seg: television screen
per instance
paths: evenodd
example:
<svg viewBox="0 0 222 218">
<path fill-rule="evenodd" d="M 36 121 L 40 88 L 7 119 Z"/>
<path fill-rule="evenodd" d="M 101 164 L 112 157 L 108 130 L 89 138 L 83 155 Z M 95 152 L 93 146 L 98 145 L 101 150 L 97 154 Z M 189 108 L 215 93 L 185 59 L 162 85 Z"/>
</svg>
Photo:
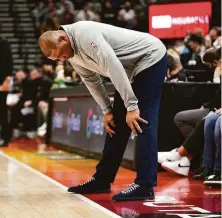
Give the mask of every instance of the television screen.
<svg viewBox="0 0 222 218">
<path fill-rule="evenodd" d="M 149 33 L 157 37 L 162 39 L 173 38 L 181 38 L 185 37 L 188 31 L 194 32 L 198 28 L 202 29 L 202 33 L 205 34 L 209 31 L 209 25 L 211 17 L 212 11 L 212 7 L 211 2 L 194 2 L 192 3 L 165 4 L 153 5 L 149 6 L 149 14 L 148 12 L 149 20 Z"/>
</svg>

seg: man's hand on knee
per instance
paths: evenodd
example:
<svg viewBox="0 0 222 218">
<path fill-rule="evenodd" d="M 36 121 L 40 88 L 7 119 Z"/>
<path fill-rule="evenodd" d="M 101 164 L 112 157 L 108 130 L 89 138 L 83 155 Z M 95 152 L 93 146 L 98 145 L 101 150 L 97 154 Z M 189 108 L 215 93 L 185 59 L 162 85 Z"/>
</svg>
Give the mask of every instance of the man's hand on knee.
<svg viewBox="0 0 222 218">
<path fill-rule="evenodd" d="M 138 121 L 145 124 L 148 124 L 148 122 L 140 117 L 140 113 L 139 109 L 135 109 L 137 110 L 127 112 L 126 119 L 126 121 L 128 125 L 131 129 L 135 136 L 137 136 L 137 131 L 141 133 L 142 133 L 142 130 L 139 124 L 138 125 Z"/>
</svg>

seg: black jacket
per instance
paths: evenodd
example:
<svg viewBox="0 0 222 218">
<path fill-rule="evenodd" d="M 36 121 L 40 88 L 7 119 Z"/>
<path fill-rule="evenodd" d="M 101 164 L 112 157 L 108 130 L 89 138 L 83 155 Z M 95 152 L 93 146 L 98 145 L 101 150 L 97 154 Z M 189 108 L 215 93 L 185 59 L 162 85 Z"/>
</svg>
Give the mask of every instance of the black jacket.
<svg viewBox="0 0 222 218">
<path fill-rule="evenodd" d="M 49 78 L 45 77 L 41 78 L 36 81 L 38 83 L 37 88 L 38 89 L 37 92 L 37 99 L 38 103 L 40 101 L 44 101 L 48 102 L 49 98 L 49 95 L 51 87 L 53 83 Z"/>
<path fill-rule="evenodd" d="M 7 76 L 11 76 L 12 74 L 13 65 L 12 56 L 10 45 L 6 39 L 0 38 L 0 86 L 3 83 Z"/>
</svg>

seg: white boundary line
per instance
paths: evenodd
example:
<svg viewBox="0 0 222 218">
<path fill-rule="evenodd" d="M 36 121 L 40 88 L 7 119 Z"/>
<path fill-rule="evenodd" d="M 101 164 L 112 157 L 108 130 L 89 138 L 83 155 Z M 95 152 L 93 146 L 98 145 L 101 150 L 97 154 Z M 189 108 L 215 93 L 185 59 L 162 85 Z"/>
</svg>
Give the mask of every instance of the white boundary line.
<svg viewBox="0 0 222 218">
<path fill-rule="evenodd" d="M 49 177 L 33 168 L 11 157 L 4 153 L 5 152 L 0 151 L 0 155 L 6 158 L 12 162 L 13 162 L 25 169 L 26 169 L 39 176 L 55 185 L 64 190 L 67 190 L 67 187 Z M 91 205 L 96 208 L 102 211 L 113 218 L 122 218 L 122 217 L 105 208 L 80 194 L 74 194 L 75 196 Z"/>
</svg>

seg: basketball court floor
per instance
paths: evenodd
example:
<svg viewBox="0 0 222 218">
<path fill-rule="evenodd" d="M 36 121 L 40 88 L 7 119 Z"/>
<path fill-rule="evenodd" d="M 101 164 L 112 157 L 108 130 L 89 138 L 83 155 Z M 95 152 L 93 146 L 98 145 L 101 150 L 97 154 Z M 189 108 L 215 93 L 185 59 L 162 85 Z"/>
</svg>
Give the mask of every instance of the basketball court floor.
<svg viewBox="0 0 222 218">
<path fill-rule="evenodd" d="M 74 185 L 89 179 L 94 171 L 97 161 L 90 159 L 84 159 L 83 157 L 57 150 L 51 147 L 47 147 L 39 141 L 21 140 L 12 143 L 9 147 L 0 149 L 0 218 L 105 218 L 114 217 L 135 218 L 156 217 L 160 218 L 165 217 L 181 217 L 185 218 L 192 217 L 221 217 L 221 189 L 215 189 L 204 187 L 201 181 L 195 181 L 191 179 L 170 174 L 166 172 L 160 172 L 158 175 L 159 186 L 155 188 L 156 196 L 155 200 L 151 201 L 112 202 L 111 196 L 123 189 L 129 184 L 133 182 L 135 172 L 122 168 L 120 169 L 115 182 L 112 186 L 112 194 L 75 195 L 67 192 L 67 187 Z"/>
</svg>

